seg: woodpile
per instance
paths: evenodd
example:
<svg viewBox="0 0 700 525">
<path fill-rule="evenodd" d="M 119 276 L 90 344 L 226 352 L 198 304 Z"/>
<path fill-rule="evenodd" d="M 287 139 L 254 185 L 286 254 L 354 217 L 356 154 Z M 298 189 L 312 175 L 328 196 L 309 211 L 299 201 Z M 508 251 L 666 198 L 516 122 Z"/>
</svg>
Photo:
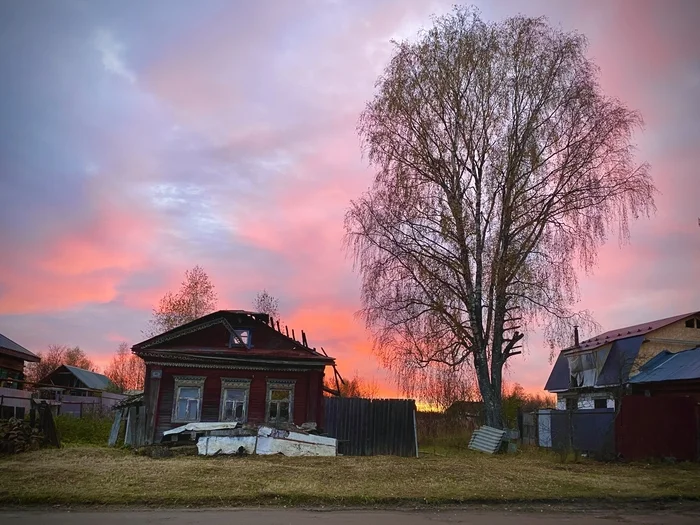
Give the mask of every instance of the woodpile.
<svg viewBox="0 0 700 525">
<path fill-rule="evenodd" d="M 0 454 L 15 454 L 27 451 L 39 449 L 45 437 L 38 428 L 33 428 L 29 423 L 17 418 L 0 421 Z"/>
</svg>

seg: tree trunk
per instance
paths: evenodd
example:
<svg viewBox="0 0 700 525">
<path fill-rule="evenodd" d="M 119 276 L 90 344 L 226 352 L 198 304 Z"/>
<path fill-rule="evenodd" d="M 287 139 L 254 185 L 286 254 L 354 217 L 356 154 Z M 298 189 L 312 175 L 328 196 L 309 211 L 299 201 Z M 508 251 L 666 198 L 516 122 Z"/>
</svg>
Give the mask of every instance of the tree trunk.
<svg viewBox="0 0 700 525">
<path fill-rule="evenodd" d="M 489 374 L 489 368 L 485 358 L 485 351 L 475 353 L 474 358 L 474 362 L 480 391 L 484 405 L 485 425 L 500 429 L 503 428 L 502 415 L 501 382 L 501 367 L 497 367 L 493 369 L 491 374 Z"/>
</svg>

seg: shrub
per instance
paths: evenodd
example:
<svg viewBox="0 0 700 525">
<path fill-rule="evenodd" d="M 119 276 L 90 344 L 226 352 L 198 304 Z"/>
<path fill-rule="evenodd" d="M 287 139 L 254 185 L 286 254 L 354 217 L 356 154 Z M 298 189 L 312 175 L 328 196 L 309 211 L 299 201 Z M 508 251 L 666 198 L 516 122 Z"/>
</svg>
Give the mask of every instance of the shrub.
<svg viewBox="0 0 700 525">
<path fill-rule="evenodd" d="M 87 414 L 82 417 L 77 417 L 65 414 L 66 415 L 60 415 L 55 418 L 59 436 L 62 444 L 78 444 L 106 446 L 107 444 L 113 420 L 113 415 Z"/>
</svg>

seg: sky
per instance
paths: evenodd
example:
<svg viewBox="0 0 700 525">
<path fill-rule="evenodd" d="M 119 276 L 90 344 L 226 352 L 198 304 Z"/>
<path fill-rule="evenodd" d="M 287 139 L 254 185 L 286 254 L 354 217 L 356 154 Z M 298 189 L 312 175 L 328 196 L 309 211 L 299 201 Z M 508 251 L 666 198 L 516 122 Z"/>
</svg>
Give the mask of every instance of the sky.
<svg viewBox="0 0 700 525">
<path fill-rule="evenodd" d="M 122 340 L 134 345 L 141 340 L 153 307 L 166 291 L 177 289 L 187 268 L 202 265 L 217 288 L 220 308 L 250 309 L 256 293 L 263 288 L 279 298 L 284 321 L 337 358 L 340 370 L 346 377 L 356 372 L 379 383 L 384 396 L 395 393 L 392 381 L 374 358 L 368 333 L 354 315 L 359 307 L 359 279 L 342 247 L 344 213 L 350 201 L 370 187 L 373 172 L 361 152 L 356 130 L 358 116 L 375 91 L 374 83 L 393 53 L 392 40 L 413 39 L 420 28 L 430 26 L 432 15 L 448 12 L 455 1 L 402 0 L 188 1 L 4 0 L 0 7 L 0 332 L 33 351 L 42 351 L 50 344 L 78 345 L 103 368 Z M 630 245 L 620 246 L 614 233 L 599 254 L 598 267 L 581 278 L 581 299 L 576 308 L 590 309 L 604 330 L 700 309 L 700 31 L 700 3 L 691 1 L 501 1 L 473 2 L 486 20 L 498 21 L 513 15 L 546 16 L 553 26 L 583 33 L 590 40 L 589 55 L 599 66 L 603 91 L 642 113 L 646 129 L 634 136 L 638 162 L 649 162 L 658 191 L 655 216 L 632 223 Z M 534 391 L 542 388 L 550 371 L 549 351 L 537 332 L 528 335 L 525 353 L 510 360 L 508 379 Z"/>
</svg>

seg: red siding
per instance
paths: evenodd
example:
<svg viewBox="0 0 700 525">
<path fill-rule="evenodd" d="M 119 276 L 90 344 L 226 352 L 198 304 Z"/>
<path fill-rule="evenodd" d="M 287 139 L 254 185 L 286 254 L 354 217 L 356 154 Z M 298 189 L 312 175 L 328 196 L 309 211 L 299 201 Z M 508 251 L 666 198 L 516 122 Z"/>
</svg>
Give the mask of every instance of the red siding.
<svg viewBox="0 0 700 525">
<path fill-rule="evenodd" d="M 699 451 L 698 428 L 700 424 L 700 408 L 696 400 L 690 397 L 675 397 L 669 396 L 649 397 L 632 395 L 623 398 L 615 423 L 615 433 L 617 452 L 628 460 L 645 460 L 652 458 L 674 457 L 679 460 L 695 461 L 699 459 Z"/>
<path fill-rule="evenodd" d="M 322 415 L 321 401 L 323 373 L 319 371 L 302 371 L 288 372 L 272 371 L 228 370 L 163 367 L 159 398 L 155 440 L 159 441 L 164 431 L 181 425 L 171 422 L 174 392 L 174 376 L 206 376 L 204 386 L 201 422 L 213 422 L 219 420 L 221 389 L 221 378 L 232 378 L 251 379 L 250 395 L 248 409 L 248 423 L 263 423 L 265 418 L 268 379 L 295 379 L 293 421 L 297 425 L 311 421 L 320 422 Z"/>
</svg>

